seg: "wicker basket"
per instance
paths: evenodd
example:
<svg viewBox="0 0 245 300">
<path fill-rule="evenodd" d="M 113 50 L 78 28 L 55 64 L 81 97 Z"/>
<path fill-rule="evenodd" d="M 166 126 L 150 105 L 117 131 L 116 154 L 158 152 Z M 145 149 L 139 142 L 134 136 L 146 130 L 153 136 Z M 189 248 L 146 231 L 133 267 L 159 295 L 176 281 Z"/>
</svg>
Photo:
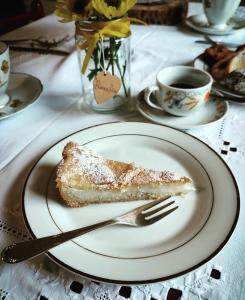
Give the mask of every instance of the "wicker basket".
<svg viewBox="0 0 245 300">
<path fill-rule="evenodd" d="M 173 0 L 168 3 L 152 4 L 138 4 L 133 7 L 129 12 L 129 16 L 137 18 L 149 24 L 177 25 L 182 22 L 186 18 L 188 11 L 188 0 Z"/>
</svg>

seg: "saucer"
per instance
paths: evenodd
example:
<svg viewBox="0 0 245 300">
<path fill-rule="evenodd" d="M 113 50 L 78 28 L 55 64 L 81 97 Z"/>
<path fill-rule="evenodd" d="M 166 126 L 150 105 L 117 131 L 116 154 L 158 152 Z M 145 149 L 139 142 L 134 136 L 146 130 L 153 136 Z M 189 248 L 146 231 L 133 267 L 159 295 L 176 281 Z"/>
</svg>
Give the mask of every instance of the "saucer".
<svg viewBox="0 0 245 300">
<path fill-rule="evenodd" d="M 222 119 L 228 114 L 229 106 L 228 102 L 224 101 L 216 100 L 211 97 L 207 104 L 198 110 L 194 112 L 189 116 L 181 117 L 172 115 L 166 112 L 162 111 L 152 108 L 148 105 L 146 103 L 143 97 L 143 92 L 140 92 L 137 99 L 136 107 L 142 116 L 151 121 L 158 124 L 170 126 L 174 128 L 181 129 L 195 129 L 210 125 L 216 123 Z"/>
<path fill-rule="evenodd" d="M 23 73 L 11 73 L 10 75 L 9 84 L 7 92 L 10 98 L 8 102 L 4 107 L 0 109 L 0 120 L 10 117 L 22 111 L 28 107 L 36 101 L 40 95 L 43 89 L 43 87 L 39 79 L 31 75 Z"/>
<path fill-rule="evenodd" d="M 206 17 L 205 14 L 196 14 L 198 15 L 193 15 L 187 18 L 185 22 L 187 26 L 188 26 L 196 31 L 207 34 L 212 35 L 229 35 L 235 32 L 234 28 L 235 24 L 230 21 L 224 29 L 220 29 L 211 27 L 209 25 Z"/>
</svg>

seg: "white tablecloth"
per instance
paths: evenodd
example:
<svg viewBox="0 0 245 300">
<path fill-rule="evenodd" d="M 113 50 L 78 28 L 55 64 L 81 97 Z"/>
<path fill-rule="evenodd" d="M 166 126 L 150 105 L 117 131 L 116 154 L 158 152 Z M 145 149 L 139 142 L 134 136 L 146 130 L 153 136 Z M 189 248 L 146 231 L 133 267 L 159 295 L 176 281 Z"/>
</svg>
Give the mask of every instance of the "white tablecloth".
<svg viewBox="0 0 245 300">
<path fill-rule="evenodd" d="M 125 287 L 109 284 L 97 283 L 73 274 L 59 267 L 44 255 L 26 262 L 14 265 L 0 263 L 0 299 L 98 299 L 102 300 L 125 299 L 243 299 L 245 292 L 245 270 L 244 266 L 245 256 L 245 237 L 244 233 L 245 223 L 245 211 L 243 203 L 245 196 L 244 180 L 245 176 L 245 144 L 244 140 L 245 124 L 245 109 L 242 105 L 230 104 L 230 110 L 226 119 L 211 126 L 189 131 L 215 149 L 229 165 L 237 181 L 240 190 L 241 204 L 240 216 L 236 230 L 227 244 L 218 255 L 198 270 L 187 275 L 170 281 L 148 285 Z M 42 81 L 44 90 L 39 100 L 29 108 L 17 115 L 0 121 L 0 240 L 0 249 L 13 242 L 27 239 L 29 235 L 25 227 L 21 211 L 21 197 L 24 181 L 31 167 L 44 151 L 60 139 L 69 134 L 92 125 L 115 121 L 135 121 L 148 122 L 135 111 L 106 115 L 98 114 L 81 105 L 82 100 L 79 68 L 73 39 L 61 46 L 71 53 L 66 57 L 19 52 L 11 52 L 12 72 L 22 72 L 34 75 Z M 132 47 L 133 51 L 132 70 L 132 93 L 134 97 L 146 86 L 153 83 L 156 73 L 165 66 L 190 64 L 196 56 L 203 52 L 206 46 L 194 43 L 195 40 L 202 38 L 202 34 L 197 33 L 184 26 L 141 26 L 133 25 L 132 30 Z M 4 39 L 33 37 L 58 38 L 68 34 L 72 36 L 74 32 L 74 24 L 60 24 L 55 16 L 51 15 L 4 36 Z M 189 15 L 203 11 L 200 4 L 191 4 Z M 229 150 L 230 147 L 237 149 L 223 154 L 222 150 Z M 175 293 L 175 298 L 169 297 Z"/>
</svg>

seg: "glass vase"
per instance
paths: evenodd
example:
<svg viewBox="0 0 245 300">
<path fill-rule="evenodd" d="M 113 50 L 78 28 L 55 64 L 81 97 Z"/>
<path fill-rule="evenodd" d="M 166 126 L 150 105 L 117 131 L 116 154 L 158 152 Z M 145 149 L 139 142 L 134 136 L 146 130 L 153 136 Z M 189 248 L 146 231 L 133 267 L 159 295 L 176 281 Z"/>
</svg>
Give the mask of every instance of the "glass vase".
<svg viewBox="0 0 245 300">
<path fill-rule="evenodd" d="M 88 65 L 84 74 L 81 72 L 83 100 L 87 105 L 95 111 L 103 113 L 108 113 L 122 110 L 130 106 L 130 101 L 131 97 L 130 92 L 130 36 L 125 38 L 118 38 L 114 37 L 99 39 L 90 58 Z M 94 93 L 93 82 L 99 72 L 108 72 L 113 76 L 117 76 L 121 82 L 120 90 L 113 96 L 102 103 L 97 103 Z M 81 70 L 88 49 L 81 49 L 80 45 L 84 43 L 85 39 L 81 33 L 82 24 L 75 24 L 80 28 L 76 32 L 76 41 L 79 64 Z"/>
</svg>

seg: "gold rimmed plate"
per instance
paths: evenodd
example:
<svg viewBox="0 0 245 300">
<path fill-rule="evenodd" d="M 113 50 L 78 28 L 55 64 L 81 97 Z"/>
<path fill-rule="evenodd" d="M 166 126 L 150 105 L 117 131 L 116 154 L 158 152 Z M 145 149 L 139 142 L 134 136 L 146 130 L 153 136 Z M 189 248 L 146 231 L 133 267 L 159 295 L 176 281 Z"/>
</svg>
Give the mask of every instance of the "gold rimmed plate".
<svg viewBox="0 0 245 300">
<path fill-rule="evenodd" d="M 136 228 L 121 226 L 112 226 L 89 233 L 52 249 L 46 254 L 58 264 L 75 273 L 99 281 L 126 284 L 150 283 L 170 279 L 187 273 L 199 267 L 217 254 L 228 241 L 237 223 L 239 212 L 239 193 L 234 177 L 225 162 L 209 147 L 195 137 L 174 128 L 152 124 L 132 122 L 110 123 L 81 130 L 63 139 L 48 149 L 32 169 L 26 181 L 23 193 L 23 210 L 26 223 L 33 237 L 40 237 L 66 231 L 114 217 L 144 203 L 144 200 L 120 203 L 95 204 L 79 208 L 70 208 L 63 205 L 55 186 L 55 178 L 56 166 L 60 162 L 62 150 L 68 141 L 73 141 L 85 146 L 101 154 L 106 158 L 128 162 L 133 162 L 137 165 L 158 170 L 165 169 L 176 172 L 180 175 L 191 177 L 198 191 L 190 193 L 183 197 L 174 197 L 179 209 L 168 217 L 150 226 L 142 228 Z"/>
</svg>

